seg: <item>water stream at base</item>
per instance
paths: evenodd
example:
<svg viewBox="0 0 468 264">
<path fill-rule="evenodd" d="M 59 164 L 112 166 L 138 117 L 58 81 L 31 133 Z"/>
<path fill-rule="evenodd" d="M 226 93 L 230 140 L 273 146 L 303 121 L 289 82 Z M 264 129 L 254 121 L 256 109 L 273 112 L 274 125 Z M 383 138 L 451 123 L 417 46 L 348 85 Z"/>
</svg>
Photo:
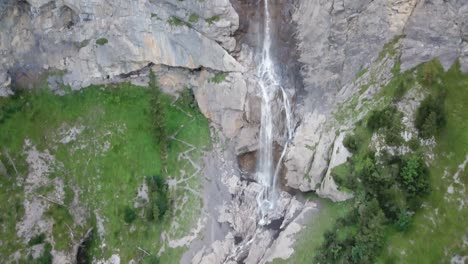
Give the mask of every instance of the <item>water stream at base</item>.
<svg viewBox="0 0 468 264">
<path fill-rule="evenodd" d="M 275 71 L 275 67 L 271 55 L 271 19 L 268 0 L 264 0 L 264 34 L 263 47 L 260 66 L 258 69 L 258 83 L 261 89 L 262 101 L 261 109 L 260 147 L 257 168 L 257 177 L 258 183 L 262 186 L 262 190 L 257 197 L 257 201 L 261 215 L 260 225 L 264 225 L 269 223 L 269 215 L 274 212 L 278 198 L 278 193 L 277 180 L 288 145 L 292 135 L 292 113 L 290 103 L 285 89 L 281 86 L 279 78 Z M 285 114 L 285 127 L 284 138 L 286 139 L 284 147 L 279 159 L 274 165 L 273 144 L 274 140 L 273 107 L 275 100 L 281 98 L 283 110 Z"/>
</svg>

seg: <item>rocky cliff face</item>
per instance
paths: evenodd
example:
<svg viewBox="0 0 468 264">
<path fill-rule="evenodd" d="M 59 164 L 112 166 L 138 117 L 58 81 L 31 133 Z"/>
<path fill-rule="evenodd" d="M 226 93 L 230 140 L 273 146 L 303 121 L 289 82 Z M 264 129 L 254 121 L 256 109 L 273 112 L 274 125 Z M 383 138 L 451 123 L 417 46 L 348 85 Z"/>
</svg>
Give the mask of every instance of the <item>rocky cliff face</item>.
<svg viewBox="0 0 468 264">
<path fill-rule="evenodd" d="M 111 1 L 93 0 L 31 0 L 25 1 L 7 0 L 0 5 L 0 96 L 12 95 L 11 83 L 24 86 L 46 70 L 61 71 L 50 82 L 54 81 L 79 89 L 94 83 L 103 83 L 124 80 L 145 84 L 146 78 L 138 72 L 149 65 L 154 65 L 163 89 L 174 94 L 186 85 L 192 88 L 201 111 L 229 140 L 229 157 L 256 152 L 261 109 L 259 91 L 255 78 L 258 26 L 246 22 L 251 16 L 259 16 L 252 11 L 258 2 L 245 0 L 220 0 L 198 1 L 160 0 Z M 370 98 L 391 79 L 395 59 L 386 57 L 387 43 L 392 43 L 401 51 L 400 70 L 404 71 L 421 63 L 438 57 L 446 69 L 459 57 L 462 71 L 468 71 L 468 2 L 461 0 L 336 0 L 332 1 L 312 0 L 294 0 L 276 3 L 274 14 L 277 20 L 276 37 L 281 40 L 276 44 L 278 63 L 286 87 L 295 98 L 297 126 L 294 138 L 285 158 L 284 185 L 304 192 L 315 191 L 320 195 L 339 202 L 353 196 L 339 191 L 330 174 L 332 168 L 344 162 L 349 154 L 343 146 L 343 137 L 363 114 L 342 122 L 335 117 L 340 105 L 353 97 L 364 84 L 371 83 L 363 98 Z M 236 243 L 236 235 L 250 238 L 257 225 L 253 222 L 244 223 L 241 213 L 255 214 L 255 185 L 239 181 L 237 173 L 231 173 L 222 179 L 231 182 L 230 193 L 235 201 L 219 218 L 233 227 L 233 232 L 211 251 L 199 250 L 196 261 L 227 260 Z M 254 263 L 265 261 L 275 254 L 265 250 L 273 243 L 273 231 L 264 234 L 268 243 L 238 255 Z M 284 210 L 284 214 L 298 214 L 302 205 L 297 204 L 292 210 Z M 296 200 L 288 195 L 283 200 L 286 206 Z M 275 135 L 278 145 L 282 145 L 281 135 Z M 281 111 L 277 110 L 275 118 L 281 120 Z M 291 216 L 285 223 L 293 223 L 295 218 Z M 285 33 L 294 31 L 295 39 Z M 265 256 L 255 256 L 255 252 L 263 252 Z M 244 199 L 252 199 L 251 203 L 243 204 Z M 287 48 L 297 45 L 297 52 Z M 284 23 L 291 23 L 292 27 L 285 27 Z M 226 71 L 227 75 L 215 75 Z"/>
<path fill-rule="evenodd" d="M 332 113 L 338 111 L 341 103 L 351 98 L 365 84 L 371 84 L 371 92 L 367 95 L 368 99 L 390 80 L 392 75 L 391 70 L 395 60 L 381 60 L 392 41 L 401 52 L 401 71 L 405 71 L 423 62 L 438 58 L 447 70 L 459 57 L 462 70 L 468 71 L 468 51 L 466 38 L 468 3 L 461 1 L 416 1 L 348 1 L 344 0 L 322 1 L 300 1 L 294 15 L 298 28 L 299 49 L 301 53 L 300 61 L 305 65 L 302 72 L 305 84 L 306 96 L 302 97 L 298 109 L 298 115 L 301 119 L 301 123 L 297 130 L 293 145 L 290 149 L 285 164 L 288 170 L 286 177 L 286 185 L 304 191 L 317 190 L 319 194 L 336 201 L 346 199 L 350 196 L 337 191 L 332 179 L 327 176 L 330 168 L 340 164 L 335 161 L 336 149 L 343 149 L 341 137 L 335 137 L 336 133 L 346 133 L 356 120 L 349 120 L 345 122 L 338 122 Z M 369 71 L 374 74 L 365 74 L 360 78 L 359 74 Z"/>
<path fill-rule="evenodd" d="M 48 69 L 65 71 L 62 82 L 76 89 L 94 83 L 104 82 L 117 76 L 138 70 L 151 63 L 193 69 L 204 67 L 220 71 L 242 71 L 242 66 L 227 52 L 235 48 L 235 40 L 232 36 L 239 24 L 239 17 L 227 0 L 206 1 L 130 1 L 57 1 L 31 0 L 26 2 L 8 1 L 2 5 L 3 14 L 0 24 L 2 29 L 0 51 L 3 56 L 1 62 L 3 68 L 0 72 L 8 72 L 15 82 L 21 78 L 22 74 L 32 74 Z M 8 80 L 7 76 L 2 76 L 2 80 Z"/>
</svg>

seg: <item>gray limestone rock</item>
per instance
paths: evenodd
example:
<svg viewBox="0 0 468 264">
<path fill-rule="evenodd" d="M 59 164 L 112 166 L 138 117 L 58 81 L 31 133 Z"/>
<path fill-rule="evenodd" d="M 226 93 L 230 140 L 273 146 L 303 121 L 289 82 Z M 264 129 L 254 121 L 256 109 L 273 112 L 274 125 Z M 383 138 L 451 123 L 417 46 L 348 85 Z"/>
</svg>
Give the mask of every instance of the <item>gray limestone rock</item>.
<svg viewBox="0 0 468 264">
<path fill-rule="evenodd" d="M 449 68 L 457 58 L 461 58 L 462 68 L 464 71 L 468 70 L 468 65 L 466 61 L 468 54 L 466 48 L 466 39 L 468 16 L 468 3 L 463 1 L 453 1 L 434 0 L 430 1 L 421 1 L 416 6 L 404 30 L 405 37 L 402 42 L 402 46 L 401 67 L 402 71 L 409 69 L 434 58 L 438 58 L 445 69 Z"/>
<path fill-rule="evenodd" d="M 125 0 L 111 1 L 94 0 L 40 1 L 18 2 L 10 1 L 6 15 L 0 19 L 0 27 L 8 29 L 0 32 L 0 53 L 5 55 L 0 61 L 5 68 L 30 72 L 39 72 L 45 69 L 56 69 L 65 71 L 64 82 L 76 89 L 94 83 L 100 83 L 117 76 L 138 70 L 151 63 L 193 69 L 202 67 L 231 72 L 242 71 L 243 67 L 225 50 L 232 50 L 236 40 L 231 36 L 238 27 L 239 18 L 228 0 L 219 0 L 207 2 L 171 1 L 151 1 L 141 0 L 129 2 Z M 189 24 L 190 13 L 200 17 L 197 26 Z"/>
</svg>

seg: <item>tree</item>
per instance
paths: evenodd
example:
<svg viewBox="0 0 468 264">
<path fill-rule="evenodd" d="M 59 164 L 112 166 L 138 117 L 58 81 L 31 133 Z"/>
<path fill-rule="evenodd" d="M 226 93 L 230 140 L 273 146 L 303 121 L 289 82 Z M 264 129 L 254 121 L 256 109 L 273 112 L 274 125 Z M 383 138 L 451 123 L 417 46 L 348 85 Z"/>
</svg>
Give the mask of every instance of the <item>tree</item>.
<svg viewBox="0 0 468 264">
<path fill-rule="evenodd" d="M 403 186 L 408 194 L 413 197 L 418 196 L 422 196 L 429 192 L 429 173 L 428 169 L 423 160 L 418 154 L 413 154 L 408 156 L 403 159 L 403 164 L 400 171 L 400 180 Z"/>
<path fill-rule="evenodd" d="M 438 93 L 437 97 L 431 95 L 422 101 L 416 113 L 415 123 L 415 127 L 418 129 L 419 133 L 422 138 L 429 138 L 436 135 L 445 125 L 446 121 L 444 109 L 444 105 L 445 95 L 442 93 Z"/>
<path fill-rule="evenodd" d="M 150 67 L 149 78 L 149 87 L 151 95 L 150 103 L 151 105 L 151 110 L 153 121 L 153 128 L 156 141 L 160 144 L 160 157 L 162 166 L 164 170 L 167 170 L 167 142 L 166 121 L 165 108 L 164 103 L 162 99 L 162 93 L 157 83 L 155 75 L 152 69 Z"/>
<path fill-rule="evenodd" d="M 124 221 L 129 224 L 130 224 L 135 220 L 137 216 L 134 210 L 127 206 L 124 209 Z"/>
</svg>

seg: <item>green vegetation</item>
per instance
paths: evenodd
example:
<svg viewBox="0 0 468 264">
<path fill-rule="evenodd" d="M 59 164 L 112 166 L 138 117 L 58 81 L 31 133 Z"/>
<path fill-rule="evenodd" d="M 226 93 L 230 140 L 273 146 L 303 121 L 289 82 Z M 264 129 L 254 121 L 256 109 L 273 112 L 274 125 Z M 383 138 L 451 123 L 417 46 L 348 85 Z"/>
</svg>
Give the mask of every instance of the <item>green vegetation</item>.
<svg viewBox="0 0 468 264">
<path fill-rule="evenodd" d="M 195 13 L 191 13 L 188 20 L 190 23 L 197 23 L 199 19 L 199 15 Z"/>
<path fill-rule="evenodd" d="M 220 20 L 221 17 L 218 15 L 214 15 L 216 16 L 213 16 L 204 20 L 206 21 L 209 25 L 211 25 Z"/>
<path fill-rule="evenodd" d="M 312 258 L 313 259 L 318 248 L 323 243 L 324 239 L 323 234 L 332 227 L 334 222 L 339 218 L 345 216 L 348 212 L 351 204 L 350 202 L 334 203 L 326 199 L 319 198 L 314 195 L 310 195 L 308 199 L 318 203 L 320 210 L 312 215 L 310 221 L 299 234 L 297 241 L 294 247 L 295 251 L 291 257 L 287 260 L 274 259 L 273 264 L 300 263 L 310 263 Z"/>
<path fill-rule="evenodd" d="M 148 84 L 150 92 L 150 106 L 152 117 L 153 132 L 155 137 L 156 142 L 159 144 L 159 149 L 160 153 L 159 157 L 164 171 L 167 172 L 167 143 L 168 141 L 166 127 L 166 117 L 164 101 L 162 99 L 163 94 L 158 85 L 156 79 L 154 72 L 150 68 L 149 77 L 149 84 Z"/>
<path fill-rule="evenodd" d="M 134 210 L 128 206 L 124 208 L 124 220 L 127 224 L 131 224 L 137 217 L 135 210 Z"/>
<path fill-rule="evenodd" d="M 468 211 L 462 203 L 466 197 L 465 187 L 468 183 L 468 166 L 463 166 L 468 154 L 468 104 L 468 74 L 461 74 L 458 61 L 446 72 L 439 73 L 436 80 L 428 82 L 444 88 L 446 96 L 443 106 L 446 122 L 445 126 L 434 136 L 438 144 L 433 151 L 434 159 L 429 168 L 431 192 L 424 200 L 424 207 L 420 208 L 412 218 L 411 224 L 404 233 L 389 230 L 389 240 L 383 255 L 378 259 L 378 263 L 436 263 L 449 261 L 452 256 L 457 255 L 463 256 L 468 254 L 468 250 L 463 241 L 467 233 L 466 220 L 468 216 Z M 437 93 L 432 85 L 431 87 L 425 86 L 426 90 Z M 426 63 L 422 67 L 433 68 L 433 65 L 429 67 Z M 428 64 L 437 64 L 439 62 L 429 62 Z M 429 244 L 428 241 L 435 241 Z"/>
<path fill-rule="evenodd" d="M 100 38 L 96 40 L 96 44 L 102 46 L 108 43 L 108 40 L 105 38 Z"/>
<path fill-rule="evenodd" d="M 381 110 L 375 110 L 371 112 L 369 118 L 367 122 L 367 126 L 373 133 L 380 130 L 384 133 L 385 140 L 388 145 L 393 146 L 400 145 L 403 140 L 400 134 L 402 127 L 401 120 L 402 114 L 397 110 L 395 106 L 391 105 Z"/>
<path fill-rule="evenodd" d="M 146 209 L 146 217 L 148 221 L 152 221 L 156 219 L 156 220 L 161 221 L 167 214 L 170 208 L 170 202 L 168 192 L 168 186 L 164 180 L 161 176 L 157 175 L 157 176 L 146 177 L 146 183 L 149 189 L 149 202 Z"/>
<path fill-rule="evenodd" d="M 21 179 L 27 175 L 28 167 L 25 161 L 24 143 L 27 138 L 40 152 L 48 151 L 60 166 L 55 166 L 46 178 L 63 180 L 65 197 L 62 205 L 52 203 L 43 218 L 53 219 L 55 223 L 51 234 L 56 250 L 70 250 L 72 229 L 75 239 L 82 237 L 86 230 L 101 223 L 105 226 L 103 234 L 96 231 L 88 253 L 96 259 L 107 259 L 113 254 L 119 254 L 123 263 L 146 256 L 138 248 L 142 248 L 155 255 L 164 244 L 166 250 L 160 258 L 161 263 L 176 263 L 185 249 L 168 247 L 163 240 L 157 239 L 164 230 L 169 239 L 178 239 L 188 234 L 200 215 L 202 202 L 198 195 L 185 189 L 199 191 L 201 178 L 191 162 L 199 163 L 210 142 L 208 122 L 195 106 L 187 104 L 185 97 L 176 101 L 168 95 L 160 94 L 159 99 L 165 114 L 163 118 L 167 137 L 167 172 L 163 168 L 160 155 L 161 143 L 155 138 L 152 91 L 125 83 L 119 85 L 101 86 L 92 86 L 83 90 L 70 92 L 63 96 L 57 96 L 45 89 L 20 92 L 13 98 L 0 98 L 0 139 L 1 153 L 8 152 L 14 162 L 18 174 L 3 153 L 0 158 L 12 177 L 0 177 L 0 199 L 5 202 L 0 204 L 0 237 L 7 237 L 0 248 L 0 256 L 10 256 L 18 250 L 30 247 L 16 233 L 16 223 L 21 221 L 24 212 L 22 204 L 25 197 Z M 151 201 L 143 202 L 140 207 L 134 207 L 138 189 L 152 175 L 160 175 L 159 181 L 164 182 L 169 176 L 183 182 L 170 189 L 166 186 L 148 194 Z M 69 209 L 74 199 L 74 190 L 79 190 L 78 200 L 87 209 L 88 217 L 81 227 L 75 223 Z M 158 221 L 148 221 L 145 212 L 149 203 L 156 205 Z M 81 128 L 75 139 L 67 143 L 59 142 L 73 128 Z M 37 195 L 49 196 L 53 190 L 45 185 Z M 179 224 L 178 228 L 170 228 L 173 221 Z M 186 155 L 180 158 L 182 151 Z"/>
<path fill-rule="evenodd" d="M 215 74 L 215 76 L 210 79 L 210 83 L 211 82 L 218 84 L 225 81 L 225 80 L 228 75 L 228 73 L 226 72 L 219 72 Z"/>
<path fill-rule="evenodd" d="M 399 60 L 393 70 L 395 76 L 374 100 L 381 100 L 356 126 L 354 132 L 347 135 L 343 143 L 354 155 L 344 164 L 332 169 L 332 175 L 342 190 L 353 190 L 355 194 L 354 206 L 350 213 L 336 221 L 332 230 L 326 233 L 324 242 L 315 258 L 316 263 L 373 263 L 377 261 L 384 263 L 404 263 L 427 262 L 443 259 L 444 250 L 449 250 L 453 254 L 466 255 L 467 251 L 463 246 L 463 233 L 466 233 L 466 227 L 458 223 L 466 216 L 466 211 L 460 216 L 461 207 L 457 199 L 445 197 L 450 194 L 456 197 L 464 197 L 464 187 L 458 182 L 459 193 L 453 190 L 457 184 L 457 180 L 444 179 L 448 171 L 465 175 L 459 166 L 467 155 L 468 144 L 466 115 L 467 111 L 463 100 L 467 100 L 468 75 L 460 74 L 458 63 L 445 74 L 438 61 L 431 61 L 407 72 L 399 74 Z M 416 80 L 423 86 L 419 92 L 427 95 L 416 111 L 414 122 L 421 138 L 427 138 L 435 136 L 437 143 L 434 154 L 436 159 L 431 167 L 426 166 L 424 153 L 429 150 L 421 145 L 417 138 L 406 142 L 400 136 L 402 130 L 401 115 L 394 105 L 403 98 L 404 94 L 415 86 Z M 384 151 L 376 155 L 369 141 L 374 133 L 383 134 L 386 145 L 393 146 L 405 145 L 412 151 L 403 155 L 392 155 Z M 433 238 L 436 231 L 438 241 L 440 236 L 446 249 L 440 244 L 430 245 L 423 241 Z M 455 144 L 453 138 L 462 138 L 461 146 Z M 453 212 L 440 215 L 439 211 L 449 212 L 447 208 L 452 208 Z M 448 162 L 449 157 L 457 157 L 455 161 Z M 454 122 L 450 125 L 450 119 L 457 120 L 458 124 Z M 383 248 L 389 248 L 382 254 Z M 423 252 L 432 252 L 427 255 Z"/>
<path fill-rule="evenodd" d="M 356 75 L 355 80 L 359 79 L 361 77 L 366 73 L 368 72 L 368 68 L 362 68 Z"/>
<path fill-rule="evenodd" d="M 32 238 L 31 239 L 28 243 L 29 246 L 38 245 L 36 244 L 41 244 L 45 241 L 45 237 L 46 238 L 44 233 L 42 233 Z"/>
<path fill-rule="evenodd" d="M 50 243 L 46 243 L 44 247 L 44 250 L 41 256 L 37 259 L 33 261 L 32 259 L 29 259 L 29 263 L 46 264 L 52 264 L 52 255 L 51 253 L 52 247 Z"/>
<path fill-rule="evenodd" d="M 385 44 L 383 48 L 379 54 L 377 60 L 380 61 L 386 57 L 384 56 L 388 56 L 393 57 L 397 55 L 397 50 L 395 46 L 404 36 L 405 35 L 397 35 L 389 42 Z"/>
<path fill-rule="evenodd" d="M 190 26 L 190 24 L 189 24 L 180 18 L 175 16 L 171 16 L 167 21 L 171 26 Z"/>
</svg>

